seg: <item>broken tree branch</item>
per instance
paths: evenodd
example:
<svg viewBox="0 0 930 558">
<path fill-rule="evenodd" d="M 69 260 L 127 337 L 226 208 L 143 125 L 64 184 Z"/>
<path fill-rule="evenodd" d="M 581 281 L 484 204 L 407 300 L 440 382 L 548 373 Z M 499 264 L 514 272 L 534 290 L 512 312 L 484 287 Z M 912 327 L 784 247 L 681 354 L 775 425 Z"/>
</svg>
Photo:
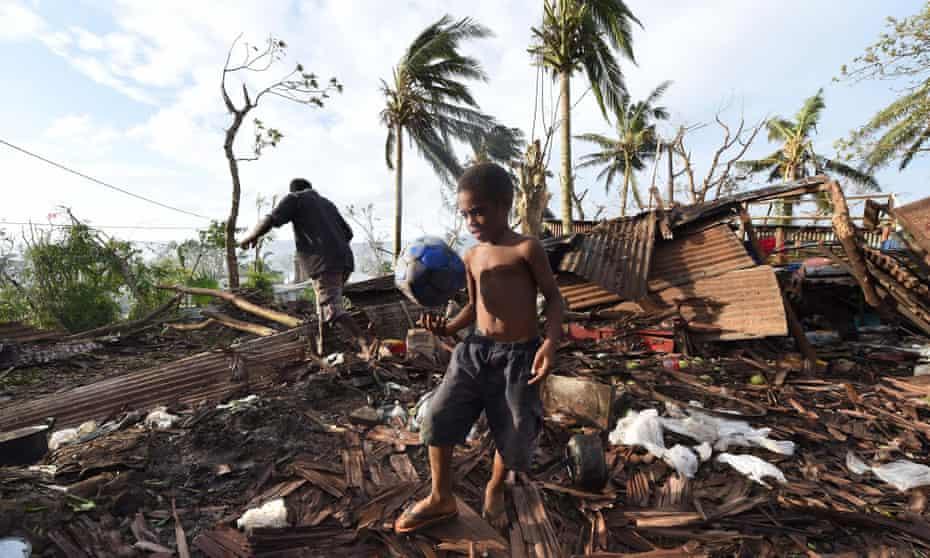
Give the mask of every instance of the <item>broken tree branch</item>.
<svg viewBox="0 0 930 558">
<path fill-rule="evenodd" d="M 232 329 L 241 331 L 264 337 L 272 335 L 278 332 L 269 327 L 240 320 L 238 320 L 220 312 L 213 311 L 204 309 L 202 312 L 204 316 L 206 316 L 214 321 Z"/>
<path fill-rule="evenodd" d="M 204 295 L 222 299 L 228 301 L 238 308 L 244 311 L 255 315 L 281 324 L 291 328 L 295 328 L 303 324 L 303 321 L 287 314 L 259 306 L 241 297 L 229 292 L 206 288 L 190 287 L 178 285 L 159 285 L 159 289 L 173 290 L 181 293 L 195 295 Z"/>
</svg>

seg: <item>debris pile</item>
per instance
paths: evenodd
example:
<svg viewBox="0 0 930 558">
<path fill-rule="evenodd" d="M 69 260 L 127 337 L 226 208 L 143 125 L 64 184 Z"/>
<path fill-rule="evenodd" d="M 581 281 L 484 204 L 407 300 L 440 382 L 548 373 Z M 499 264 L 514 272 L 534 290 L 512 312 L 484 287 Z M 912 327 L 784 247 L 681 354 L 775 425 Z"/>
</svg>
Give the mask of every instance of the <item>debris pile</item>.
<svg viewBox="0 0 930 558">
<path fill-rule="evenodd" d="M 819 177 L 692 207 L 662 209 L 546 243 L 570 311 L 555 371 L 542 386 L 546 423 L 530 474 L 510 475 L 506 493 L 508 525 L 499 532 L 479 515 L 494 448 L 483 418 L 452 457 L 460 517 L 411 535 L 396 536 L 391 524 L 405 506 L 429 492 L 429 465 L 417 429 L 455 340 L 426 338 L 413 329 L 419 309 L 403 302 L 382 278 L 347 290 L 359 313 L 385 342 L 379 361 L 362 363 L 336 339 L 326 339 L 327 353 L 316 352 L 317 322 L 232 298 L 217 312 L 245 324 L 226 342 L 165 362 L 118 373 L 58 393 L 30 398 L 19 392 L 0 408 L 0 431 L 55 421 L 56 448 L 32 465 L 0 467 L 0 536 L 25 539 L 37 556 L 444 556 L 659 556 L 910 555 L 929 552 L 930 376 L 919 373 L 930 353 L 922 312 L 928 310 L 926 228 L 915 231 L 910 207 L 880 209 L 902 222 L 905 251 L 870 249 L 838 210 L 836 243 L 821 246 L 823 260 L 791 267 L 764 265 L 744 202 L 830 190 L 830 180 Z M 841 289 L 867 303 L 852 310 L 802 304 L 809 291 Z M 147 332 L 154 347 L 201 335 L 216 325 L 194 330 L 178 327 Z"/>
</svg>

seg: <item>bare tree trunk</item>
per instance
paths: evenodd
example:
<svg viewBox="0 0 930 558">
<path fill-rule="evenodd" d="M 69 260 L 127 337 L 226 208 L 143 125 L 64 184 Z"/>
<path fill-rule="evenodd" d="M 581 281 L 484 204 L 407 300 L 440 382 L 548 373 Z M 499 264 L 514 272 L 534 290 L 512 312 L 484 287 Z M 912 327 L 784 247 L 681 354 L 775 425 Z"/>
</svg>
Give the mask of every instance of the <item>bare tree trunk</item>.
<svg viewBox="0 0 930 558">
<path fill-rule="evenodd" d="M 571 125 L 570 74 L 569 70 L 562 70 L 559 77 L 560 85 L 560 107 L 561 119 L 560 123 L 561 141 L 561 208 L 564 235 L 572 232 L 572 217 L 573 185 L 571 147 Z"/>
<path fill-rule="evenodd" d="M 628 198 L 628 193 L 630 189 L 631 177 L 631 173 L 629 157 L 625 156 L 624 181 L 621 194 L 621 201 L 620 216 L 625 218 Z"/>
<path fill-rule="evenodd" d="M 239 128 L 247 112 L 247 109 L 240 112 L 235 112 L 233 123 L 226 132 L 224 146 L 225 155 L 227 159 L 232 180 L 232 196 L 230 213 L 225 225 L 225 246 L 229 289 L 239 288 L 239 276 L 235 237 L 241 193 L 241 186 L 237 159 L 233 151 L 233 144 Z"/>
<path fill-rule="evenodd" d="M 666 145 L 667 149 L 668 159 L 667 163 L 668 171 L 668 178 L 666 202 L 668 208 L 674 203 L 674 181 L 673 158 L 673 146 L 671 142 Z"/>
<path fill-rule="evenodd" d="M 394 247 L 393 252 L 394 264 L 396 264 L 402 249 L 402 207 L 403 161 L 403 127 L 400 125 L 396 125 L 395 134 L 396 134 L 395 155 L 395 203 L 394 236 Z"/>
</svg>

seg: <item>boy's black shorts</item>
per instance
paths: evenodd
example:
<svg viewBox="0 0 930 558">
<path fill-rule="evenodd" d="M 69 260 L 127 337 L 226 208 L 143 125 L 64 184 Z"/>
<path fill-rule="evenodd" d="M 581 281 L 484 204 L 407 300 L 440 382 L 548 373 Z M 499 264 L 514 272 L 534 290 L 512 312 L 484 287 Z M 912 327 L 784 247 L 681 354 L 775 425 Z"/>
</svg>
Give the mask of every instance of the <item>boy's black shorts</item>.
<svg viewBox="0 0 930 558">
<path fill-rule="evenodd" d="M 429 405 L 429 409 L 421 427 L 421 438 L 425 444 L 435 446 L 450 446 L 464 443 L 473 424 L 484 410 L 496 445 L 508 469 L 528 472 L 543 421 L 543 414 L 538 384 L 528 385 L 536 352 L 542 342 L 538 339 L 516 343 L 500 343 L 484 336 L 472 335 L 454 349 L 446 374 Z"/>
</svg>

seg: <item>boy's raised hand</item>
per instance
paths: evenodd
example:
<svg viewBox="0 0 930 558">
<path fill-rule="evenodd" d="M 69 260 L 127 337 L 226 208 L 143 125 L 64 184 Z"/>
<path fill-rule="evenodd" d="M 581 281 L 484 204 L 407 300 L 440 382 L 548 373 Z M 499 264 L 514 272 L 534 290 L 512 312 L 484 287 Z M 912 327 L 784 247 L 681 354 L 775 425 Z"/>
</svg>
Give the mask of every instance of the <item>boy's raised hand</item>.
<svg viewBox="0 0 930 558">
<path fill-rule="evenodd" d="M 555 361 L 556 353 L 556 349 L 553 343 L 547 338 L 539 348 L 536 353 L 533 364 L 533 374 L 528 381 L 528 384 L 535 384 L 543 380 L 550 372 Z"/>
</svg>

